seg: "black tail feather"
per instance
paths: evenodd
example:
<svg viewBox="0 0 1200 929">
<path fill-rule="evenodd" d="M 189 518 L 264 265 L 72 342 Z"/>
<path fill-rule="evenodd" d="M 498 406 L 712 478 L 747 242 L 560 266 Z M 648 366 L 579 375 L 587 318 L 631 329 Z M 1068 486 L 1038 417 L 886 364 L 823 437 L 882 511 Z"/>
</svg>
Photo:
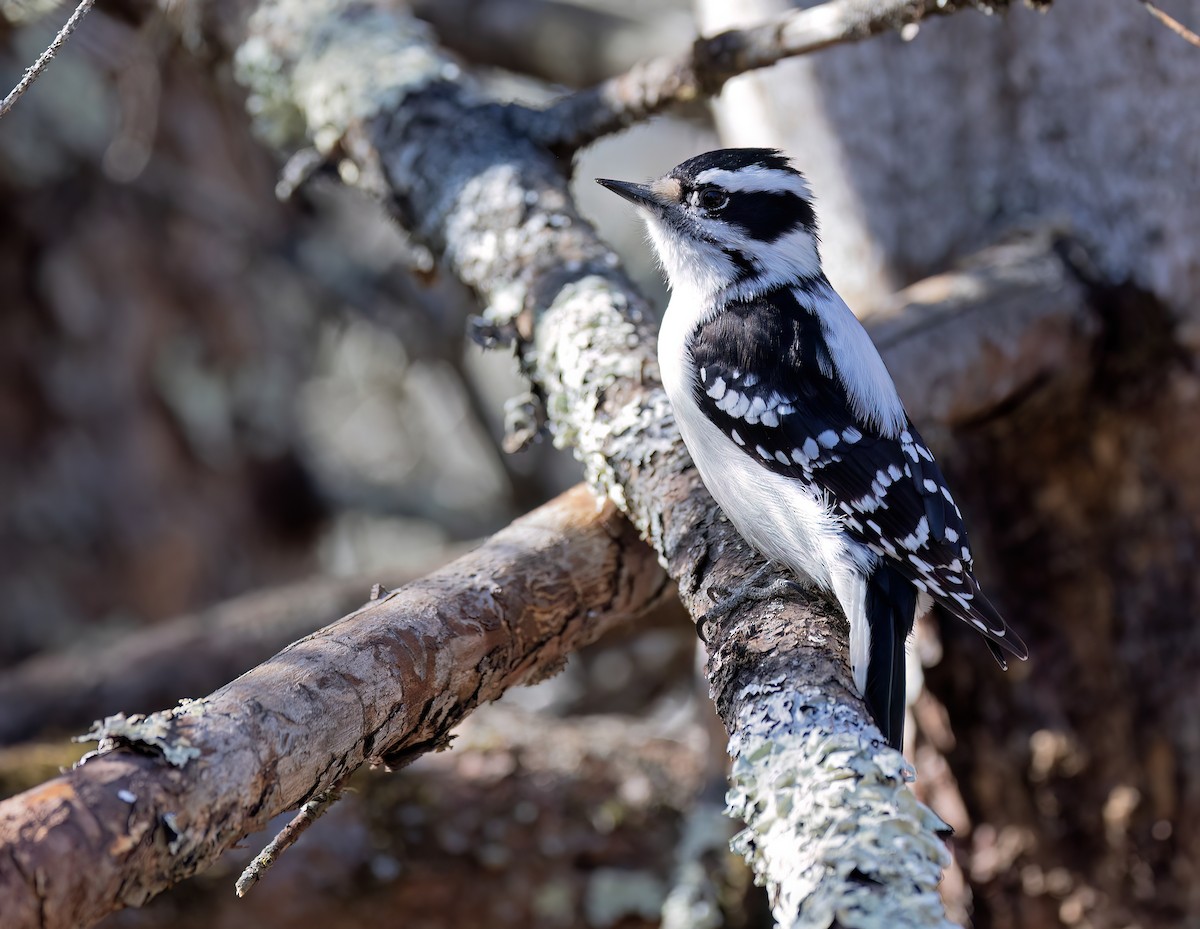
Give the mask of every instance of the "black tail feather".
<svg viewBox="0 0 1200 929">
<path fill-rule="evenodd" d="M 905 645 L 914 623 L 918 590 L 906 577 L 885 562 L 877 567 L 867 580 L 866 615 L 870 630 L 870 649 L 865 700 L 874 719 L 891 747 L 898 749 L 902 747 L 905 710 Z"/>
</svg>

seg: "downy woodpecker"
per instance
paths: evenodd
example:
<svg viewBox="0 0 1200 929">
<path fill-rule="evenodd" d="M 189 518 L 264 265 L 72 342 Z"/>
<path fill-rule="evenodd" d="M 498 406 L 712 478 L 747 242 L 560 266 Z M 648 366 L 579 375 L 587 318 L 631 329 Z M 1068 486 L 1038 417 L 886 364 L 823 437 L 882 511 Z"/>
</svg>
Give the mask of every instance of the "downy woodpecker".
<svg viewBox="0 0 1200 929">
<path fill-rule="evenodd" d="M 889 745 L 901 747 L 905 708 L 905 644 L 917 615 L 934 602 L 983 633 L 993 654 L 1004 668 L 1003 650 L 1025 659 L 1026 648 L 980 591 L 962 518 L 934 458 L 909 419 L 889 373 L 867 333 L 826 279 L 819 258 L 817 226 L 808 182 L 779 152 L 769 149 L 731 149 L 693 157 L 649 185 L 602 179 L 597 182 L 638 206 L 672 290 L 657 345 L 661 372 L 683 439 L 708 489 L 743 537 L 765 557 L 834 595 L 849 620 L 851 662 L 855 683 Z"/>
</svg>

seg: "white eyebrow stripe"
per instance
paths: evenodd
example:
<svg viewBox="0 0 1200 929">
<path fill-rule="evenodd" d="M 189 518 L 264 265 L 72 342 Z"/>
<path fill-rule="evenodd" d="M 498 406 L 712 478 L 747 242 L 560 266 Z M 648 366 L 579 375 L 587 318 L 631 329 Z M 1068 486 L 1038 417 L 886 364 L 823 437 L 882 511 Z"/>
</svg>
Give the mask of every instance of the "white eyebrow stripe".
<svg viewBox="0 0 1200 929">
<path fill-rule="evenodd" d="M 737 171 L 715 168 L 708 169 L 698 174 L 695 179 L 696 184 L 714 184 L 730 192 L 771 192 L 788 191 L 808 201 L 812 200 L 811 190 L 806 180 L 800 175 L 793 172 L 761 167 L 748 167 Z"/>
</svg>

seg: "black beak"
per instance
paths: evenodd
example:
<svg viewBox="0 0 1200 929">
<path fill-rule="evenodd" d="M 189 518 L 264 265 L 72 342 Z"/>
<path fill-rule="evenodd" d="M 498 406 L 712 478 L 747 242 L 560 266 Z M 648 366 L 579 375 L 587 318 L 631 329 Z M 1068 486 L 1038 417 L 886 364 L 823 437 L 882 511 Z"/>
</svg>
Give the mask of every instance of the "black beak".
<svg viewBox="0 0 1200 929">
<path fill-rule="evenodd" d="M 640 207 L 655 209 L 661 209 L 662 203 L 649 186 L 629 182 L 599 178 L 596 178 L 597 183 L 627 200 Z"/>
</svg>

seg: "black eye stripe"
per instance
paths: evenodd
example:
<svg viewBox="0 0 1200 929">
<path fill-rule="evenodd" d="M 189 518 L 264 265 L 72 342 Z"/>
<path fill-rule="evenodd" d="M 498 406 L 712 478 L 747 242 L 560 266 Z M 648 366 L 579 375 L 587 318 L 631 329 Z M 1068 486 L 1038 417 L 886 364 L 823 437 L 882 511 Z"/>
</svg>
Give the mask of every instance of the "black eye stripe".
<svg viewBox="0 0 1200 929">
<path fill-rule="evenodd" d="M 732 193 L 728 205 L 721 211 L 721 218 L 742 228 L 749 237 L 770 243 L 800 227 L 811 233 L 816 233 L 816 218 L 811 203 L 789 191 L 742 191 Z"/>
</svg>

